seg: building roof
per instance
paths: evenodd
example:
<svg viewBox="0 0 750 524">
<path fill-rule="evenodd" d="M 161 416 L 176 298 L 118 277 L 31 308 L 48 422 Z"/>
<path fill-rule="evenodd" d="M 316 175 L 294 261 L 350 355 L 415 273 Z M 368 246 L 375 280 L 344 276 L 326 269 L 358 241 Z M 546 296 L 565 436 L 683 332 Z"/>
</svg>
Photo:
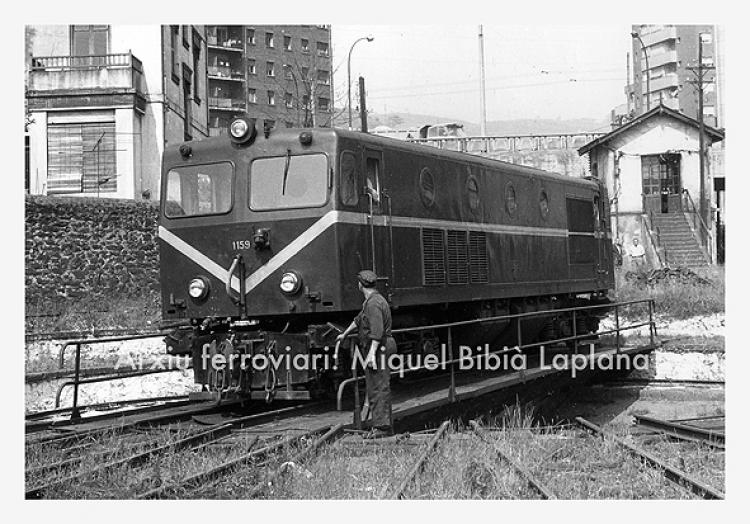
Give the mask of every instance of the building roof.
<svg viewBox="0 0 750 524">
<path fill-rule="evenodd" d="M 647 120 L 656 116 L 663 115 L 673 118 L 681 122 L 695 127 L 700 129 L 700 123 L 696 120 L 678 111 L 665 106 L 660 103 L 657 107 L 641 115 L 624 125 L 584 145 L 578 149 L 579 155 L 584 155 L 597 146 L 604 144 L 623 133 L 641 124 Z M 705 131 L 712 143 L 718 141 L 723 140 L 725 136 L 724 130 L 717 129 L 708 125 L 704 125 Z"/>
</svg>

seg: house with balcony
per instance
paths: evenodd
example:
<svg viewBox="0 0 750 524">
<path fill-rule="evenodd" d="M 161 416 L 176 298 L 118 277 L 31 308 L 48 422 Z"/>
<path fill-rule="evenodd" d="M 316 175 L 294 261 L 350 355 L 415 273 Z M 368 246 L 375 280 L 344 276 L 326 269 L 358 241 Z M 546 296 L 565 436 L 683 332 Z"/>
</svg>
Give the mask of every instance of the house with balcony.
<svg viewBox="0 0 750 524">
<path fill-rule="evenodd" d="M 181 26 L 40 25 L 27 27 L 27 66 L 26 89 L 28 146 L 27 191 L 32 194 L 106 197 L 136 199 L 158 199 L 161 157 L 165 146 L 208 136 L 207 61 L 205 30 L 203 26 Z"/>
<path fill-rule="evenodd" d="M 724 131 L 708 126 L 704 126 L 704 183 L 701 185 L 699 121 L 660 103 L 648 112 L 602 136 L 589 142 L 578 149 L 579 155 L 588 155 L 591 175 L 605 181 L 611 205 L 611 230 L 613 241 L 627 249 L 636 237 L 645 248 L 650 267 L 675 266 L 702 267 L 716 262 L 716 200 L 711 188 L 713 184 L 712 167 L 707 146 L 724 140 Z"/>
</svg>

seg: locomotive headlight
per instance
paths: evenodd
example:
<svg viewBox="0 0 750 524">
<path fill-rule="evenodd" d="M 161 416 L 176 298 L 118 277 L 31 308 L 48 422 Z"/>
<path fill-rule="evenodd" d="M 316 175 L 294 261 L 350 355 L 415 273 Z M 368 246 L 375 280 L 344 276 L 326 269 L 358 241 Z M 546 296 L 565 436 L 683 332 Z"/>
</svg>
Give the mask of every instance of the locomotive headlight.
<svg viewBox="0 0 750 524">
<path fill-rule="evenodd" d="M 229 135 L 232 142 L 239 145 L 248 145 L 253 142 L 257 135 L 257 131 L 254 123 L 255 122 L 244 116 L 239 116 L 231 121 L 228 127 Z"/>
<path fill-rule="evenodd" d="M 192 298 L 196 299 L 200 299 L 206 297 L 208 293 L 209 287 L 207 281 L 200 277 L 192 279 L 188 288 L 189 294 Z"/>
<path fill-rule="evenodd" d="M 237 139 L 242 139 L 248 131 L 249 126 L 247 122 L 243 119 L 237 119 L 232 122 L 230 126 L 230 132 L 233 137 Z"/>
<path fill-rule="evenodd" d="M 280 283 L 280 287 L 281 291 L 287 294 L 294 294 L 300 289 L 302 280 L 298 274 L 294 272 L 287 272 L 282 275 Z"/>
</svg>

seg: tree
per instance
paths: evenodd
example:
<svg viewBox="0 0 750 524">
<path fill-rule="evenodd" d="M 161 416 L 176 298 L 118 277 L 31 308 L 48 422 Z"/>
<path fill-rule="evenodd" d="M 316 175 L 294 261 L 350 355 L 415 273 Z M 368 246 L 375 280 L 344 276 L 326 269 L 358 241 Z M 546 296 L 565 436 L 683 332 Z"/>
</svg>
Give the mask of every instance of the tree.
<svg viewBox="0 0 750 524">
<path fill-rule="evenodd" d="M 287 108 L 287 114 L 296 127 L 329 127 L 333 119 L 333 104 L 331 87 L 333 72 L 326 69 L 319 69 L 321 62 L 314 50 L 308 55 L 292 54 L 291 62 L 283 65 L 281 74 L 274 75 L 274 83 L 284 92 L 283 101 Z M 322 94 L 327 101 L 328 107 L 321 110 L 318 106 L 318 99 Z"/>
</svg>

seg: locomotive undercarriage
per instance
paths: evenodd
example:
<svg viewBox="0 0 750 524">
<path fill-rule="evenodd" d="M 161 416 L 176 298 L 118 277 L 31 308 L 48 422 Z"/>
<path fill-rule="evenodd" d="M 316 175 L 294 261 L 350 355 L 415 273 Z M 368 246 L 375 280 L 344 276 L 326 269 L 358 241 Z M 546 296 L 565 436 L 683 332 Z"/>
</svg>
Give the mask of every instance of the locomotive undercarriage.
<svg viewBox="0 0 750 524">
<path fill-rule="evenodd" d="M 340 381 L 351 376 L 352 363 L 351 338 L 336 352 L 335 338 L 351 320 L 351 312 L 344 317 L 336 316 L 297 319 L 294 324 L 276 319 L 254 321 L 210 318 L 193 320 L 191 326 L 177 329 L 166 338 L 169 355 L 192 355 L 195 383 L 203 385 L 203 391 L 193 397 L 216 398 L 240 397 L 266 400 L 301 400 L 324 397 L 333 393 Z M 557 339 L 597 332 L 600 318 L 606 313 L 606 308 L 576 311 L 574 329 L 572 312 L 562 312 L 556 315 L 494 321 L 453 328 L 452 346 L 478 347 L 488 345 L 494 349 Z M 393 314 L 393 329 L 419 326 L 428 326 L 476 319 L 604 304 L 608 302 L 606 295 L 592 294 L 585 296 L 562 295 L 492 300 L 394 309 Z M 399 353 L 412 356 L 441 355 L 442 346 L 447 343 L 445 329 L 437 328 L 395 334 Z"/>
</svg>

